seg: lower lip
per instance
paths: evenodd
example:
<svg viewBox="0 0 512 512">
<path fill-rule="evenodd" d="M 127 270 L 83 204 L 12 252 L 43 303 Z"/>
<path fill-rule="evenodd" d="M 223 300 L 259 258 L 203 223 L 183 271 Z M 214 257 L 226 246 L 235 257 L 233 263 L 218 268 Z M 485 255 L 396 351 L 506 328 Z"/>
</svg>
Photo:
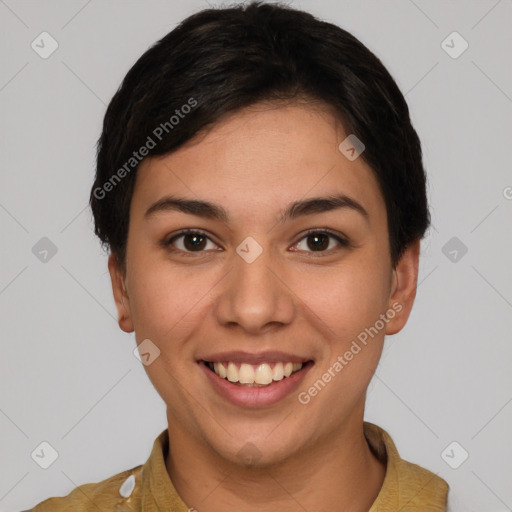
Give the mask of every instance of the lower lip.
<svg viewBox="0 0 512 512">
<path fill-rule="evenodd" d="M 232 383 L 226 379 L 220 377 L 213 371 L 208 368 L 203 362 L 198 362 L 199 365 L 218 393 L 234 404 L 240 406 L 253 408 L 269 406 L 278 402 L 288 396 L 296 390 L 313 364 L 312 362 L 306 363 L 301 370 L 266 387 L 249 387 L 237 385 Z"/>
</svg>

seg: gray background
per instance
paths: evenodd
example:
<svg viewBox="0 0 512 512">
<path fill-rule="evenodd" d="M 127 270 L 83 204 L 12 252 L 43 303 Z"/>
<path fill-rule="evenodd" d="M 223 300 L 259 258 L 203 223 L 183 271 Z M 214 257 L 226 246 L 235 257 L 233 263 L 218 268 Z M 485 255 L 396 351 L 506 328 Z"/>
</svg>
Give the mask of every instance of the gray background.
<svg viewBox="0 0 512 512">
<path fill-rule="evenodd" d="M 134 355 L 135 339 L 118 328 L 105 255 L 94 236 L 87 201 L 93 178 L 95 147 L 105 108 L 129 68 L 146 48 L 173 28 L 183 17 L 208 4 L 200 1 L 36 1 L 0 0 L 1 110 L 0 134 L 2 185 L 0 190 L 1 262 L 0 268 L 1 374 L 0 428 L 1 442 L 0 511 L 25 509 L 48 497 L 68 494 L 76 485 L 98 481 L 146 461 L 156 435 L 166 428 L 165 407 Z M 410 322 L 400 334 L 387 338 L 383 358 L 369 390 L 366 419 L 382 426 L 392 435 L 402 456 L 434 471 L 450 483 L 452 510 L 496 512 L 512 509 L 512 386 L 511 357 L 512 297 L 511 176 L 512 94 L 512 1 L 456 1 L 301 1 L 291 2 L 352 32 L 381 58 L 405 94 L 424 148 L 434 226 L 423 244 L 418 294 Z M 30 456 L 43 440 L 51 444 L 60 456 L 48 469 L 42 469 Z M 60 47 L 44 60 L 30 46 L 43 30 L 49 32 Z M 455 30 L 470 44 L 457 59 L 447 54 L 441 43 Z M 33 247 L 46 236 L 58 250 L 41 261 Z M 461 51 L 461 40 L 450 38 L 451 53 Z M 464 449 L 470 455 L 462 464 Z"/>
</svg>

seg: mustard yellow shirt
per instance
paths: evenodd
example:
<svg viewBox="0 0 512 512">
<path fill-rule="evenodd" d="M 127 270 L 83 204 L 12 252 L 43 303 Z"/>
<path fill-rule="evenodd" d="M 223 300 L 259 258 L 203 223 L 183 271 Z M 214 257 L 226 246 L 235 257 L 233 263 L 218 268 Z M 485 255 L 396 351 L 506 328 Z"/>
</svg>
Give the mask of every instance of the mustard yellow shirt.
<svg viewBox="0 0 512 512">
<path fill-rule="evenodd" d="M 154 441 L 152 452 L 145 464 L 122 472 L 100 482 L 80 485 L 66 496 L 48 498 L 27 512 L 78 512 L 95 510 L 125 512 L 131 511 L 152 512 L 189 512 L 189 507 L 181 500 L 170 479 L 166 469 L 165 460 L 169 444 L 168 431 L 166 428 Z M 365 436 L 376 456 L 386 464 L 386 472 L 384 481 L 378 496 L 368 512 L 446 512 L 448 485 L 442 478 L 419 466 L 401 459 L 392 439 L 383 429 L 369 422 L 364 422 Z"/>
</svg>

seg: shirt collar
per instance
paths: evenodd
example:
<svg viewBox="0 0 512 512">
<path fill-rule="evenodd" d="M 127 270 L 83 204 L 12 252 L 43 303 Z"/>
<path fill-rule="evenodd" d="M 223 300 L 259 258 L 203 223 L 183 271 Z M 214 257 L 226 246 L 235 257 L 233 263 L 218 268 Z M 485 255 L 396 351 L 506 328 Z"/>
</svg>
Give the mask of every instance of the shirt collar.
<svg viewBox="0 0 512 512">
<path fill-rule="evenodd" d="M 446 508 L 446 498 L 448 490 L 448 486 L 444 480 L 435 474 L 417 465 L 401 459 L 392 439 L 386 431 L 376 425 L 364 421 L 364 433 L 369 445 L 376 457 L 386 465 L 386 472 L 383 484 L 380 491 L 369 512 L 395 512 L 399 510 L 422 510 L 422 512 L 444 512 Z M 152 452 L 146 463 L 142 466 L 141 479 L 142 509 L 146 512 L 158 512 L 165 510 L 172 512 L 187 512 L 191 509 L 183 502 L 173 485 L 167 472 L 165 461 L 168 451 L 169 443 L 168 430 L 164 429 L 158 436 L 154 442 Z"/>
<path fill-rule="evenodd" d="M 393 441 L 389 434 L 377 425 L 364 421 L 364 430 L 365 436 L 373 452 L 386 466 L 386 472 L 384 481 L 380 491 L 369 512 L 393 512 L 399 510 L 405 512 L 411 511 L 434 512 L 446 512 L 446 503 L 449 486 L 441 477 L 418 465 L 409 462 L 401 458 Z"/>
</svg>

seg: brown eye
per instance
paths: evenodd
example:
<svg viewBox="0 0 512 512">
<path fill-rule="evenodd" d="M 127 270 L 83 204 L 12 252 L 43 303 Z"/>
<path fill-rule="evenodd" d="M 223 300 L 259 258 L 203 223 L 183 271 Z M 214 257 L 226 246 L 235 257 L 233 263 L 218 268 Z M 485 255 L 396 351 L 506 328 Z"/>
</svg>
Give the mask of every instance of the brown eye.
<svg viewBox="0 0 512 512">
<path fill-rule="evenodd" d="M 191 251 L 204 249 L 206 243 L 206 239 L 203 235 L 197 234 L 187 234 L 183 235 L 184 245 L 186 249 Z"/>
<path fill-rule="evenodd" d="M 207 248 L 208 240 L 216 247 L 206 234 L 198 231 L 189 230 L 180 233 L 171 238 L 166 244 L 168 246 L 173 250 L 187 252 L 203 252 Z"/>
<path fill-rule="evenodd" d="M 336 250 L 350 245 L 347 239 L 341 235 L 332 233 L 329 231 L 312 230 L 308 232 L 295 244 L 296 250 L 312 253 L 319 253 L 318 255 Z M 210 249 L 214 249 L 218 247 L 205 233 L 191 229 L 180 232 L 164 243 L 164 245 L 174 252 L 180 252 L 186 255 L 190 255 L 194 253 L 202 253 Z M 305 247 L 300 246 L 305 240 Z M 208 242 L 213 245 L 208 247 Z"/>
<path fill-rule="evenodd" d="M 350 244 L 345 238 L 327 231 L 309 231 L 295 246 L 300 250 L 304 250 L 307 252 L 327 252 L 340 247 L 346 247 Z M 305 247 L 299 247 L 303 240 L 306 240 Z M 331 240 L 336 241 L 338 245 L 336 248 L 336 243 L 331 247 Z"/>
<path fill-rule="evenodd" d="M 308 235 L 306 238 L 308 240 L 307 247 L 315 251 L 328 249 L 329 244 L 329 236 L 321 233 L 319 234 Z"/>
</svg>

